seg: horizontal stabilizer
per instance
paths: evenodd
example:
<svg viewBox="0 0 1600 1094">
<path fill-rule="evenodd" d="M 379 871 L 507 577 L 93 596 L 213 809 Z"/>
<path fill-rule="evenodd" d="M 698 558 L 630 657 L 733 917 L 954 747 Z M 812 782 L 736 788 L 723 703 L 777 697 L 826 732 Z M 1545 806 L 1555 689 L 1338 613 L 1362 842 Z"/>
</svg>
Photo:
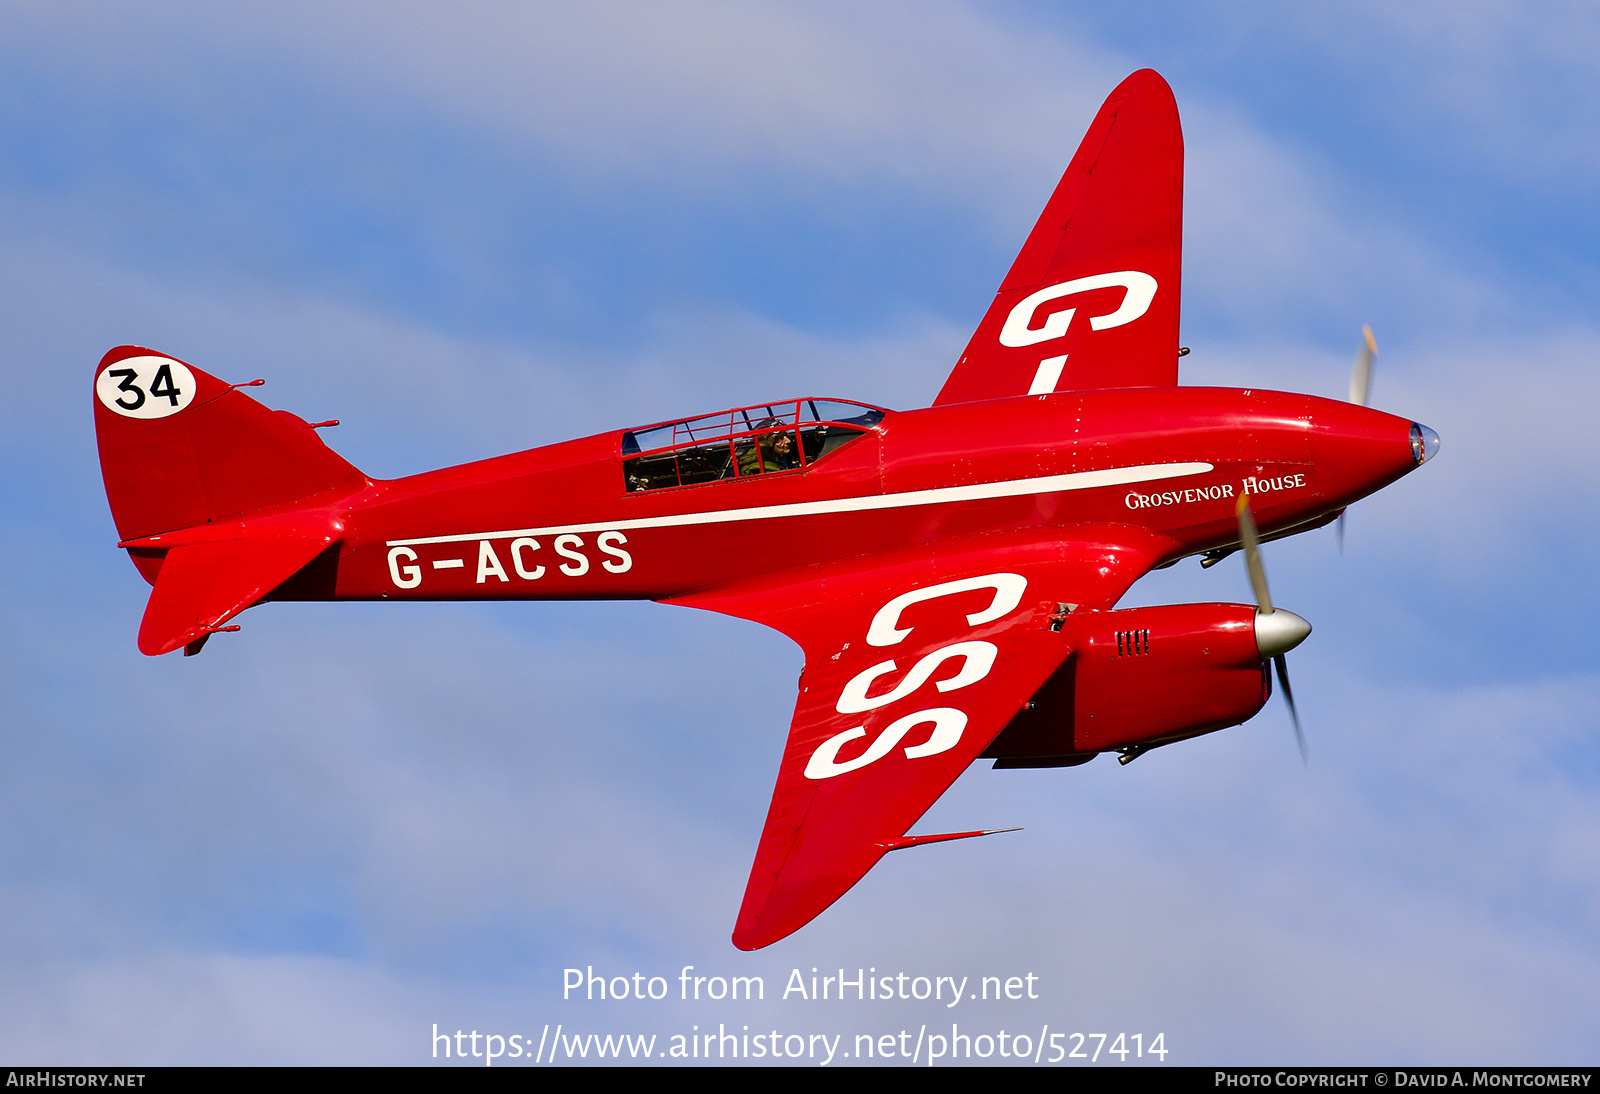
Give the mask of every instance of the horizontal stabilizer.
<svg viewBox="0 0 1600 1094">
<path fill-rule="evenodd" d="M 324 530 L 298 529 L 291 532 L 271 531 L 170 547 L 163 562 L 140 627 L 138 645 L 141 652 L 154 657 L 179 649 L 221 628 L 226 621 L 257 602 L 337 540 L 341 530 L 331 525 Z"/>
</svg>

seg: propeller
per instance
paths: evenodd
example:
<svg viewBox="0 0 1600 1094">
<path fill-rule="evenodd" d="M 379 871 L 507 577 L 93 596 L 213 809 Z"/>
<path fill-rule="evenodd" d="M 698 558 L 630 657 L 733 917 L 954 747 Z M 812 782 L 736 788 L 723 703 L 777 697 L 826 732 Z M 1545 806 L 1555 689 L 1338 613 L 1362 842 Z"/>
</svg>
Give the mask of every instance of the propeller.
<svg viewBox="0 0 1600 1094">
<path fill-rule="evenodd" d="M 1373 364 L 1378 352 L 1370 325 L 1362 325 L 1363 342 L 1358 351 L 1350 380 L 1349 401 L 1361 406 L 1368 406 Z M 1336 523 L 1336 539 L 1341 556 L 1344 548 L 1345 515 L 1342 511 Z"/>
<path fill-rule="evenodd" d="M 1363 343 L 1358 352 L 1351 377 L 1349 401 L 1362 406 L 1368 405 L 1373 364 L 1378 352 L 1370 325 L 1363 325 L 1362 329 Z"/>
<path fill-rule="evenodd" d="M 1308 763 L 1308 749 L 1289 681 L 1285 654 L 1300 643 L 1312 631 L 1309 622 L 1294 613 L 1273 607 L 1265 573 L 1259 552 L 1260 536 L 1251 511 L 1248 493 L 1241 493 L 1236 506 L 1236 513 L 1247 572 L 1258 603 L 1255 627 L 1258 650 L 1263 657 L 1270 657 L 1289 710 L 1303 764 Z"/>
</svg>

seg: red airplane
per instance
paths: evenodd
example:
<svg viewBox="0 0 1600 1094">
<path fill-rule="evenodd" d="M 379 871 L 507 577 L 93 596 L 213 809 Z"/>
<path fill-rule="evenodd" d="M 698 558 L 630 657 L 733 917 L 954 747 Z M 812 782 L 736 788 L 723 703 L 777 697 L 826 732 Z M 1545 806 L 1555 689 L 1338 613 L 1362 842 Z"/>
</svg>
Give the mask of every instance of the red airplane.
<svg viewBox="0 0 1600 1094">
<path fill-rule="evenodd" d="M 1255 544 L 1318 527 L 1427 460 L 1439 445 L 1433 430 L 1365 407 L 1365 370 L 1348 404 L 1299 394 L 1178 386 L 1183 147 L 1176 104 L 1165 80 L 1148 69 L 1129 76 L 1105 102 L 933 406 L 900 412 L 837 399 L 797 398 L 616 431 L 390 481 L 372 480 L 325 446 L 314 423 L 257 402 L 199 368 L 141 347 L 114 348 L 97 367 L 95 413 L 102 472 L 123 548 L 153 588 L 137 637 L 142 653 L 195 652 L 245 608 L 267 600 L 647 599 L 723 612 L 776 628 L 802 646 L 806 659 L 786 748 L 732 941 L 743 950 L 767 946 L 800 928 L 845 894 L 887 851 L 985 833 L 907 835 L 908 830 L 976 758 L 1003 768 L 1072 766 L 1113 751 L 1125 762 L 1150 748 L 1238 724 L 1257 714 L 1271 693 L 1271 660 L 1288 695 L 1283 656 L 1311 627 L 1270 603 Z M 1113 608 L 1139 576 L 1193 554 L 1210 563 L 1243 546 L 1259 603 Z"/>
</svg>

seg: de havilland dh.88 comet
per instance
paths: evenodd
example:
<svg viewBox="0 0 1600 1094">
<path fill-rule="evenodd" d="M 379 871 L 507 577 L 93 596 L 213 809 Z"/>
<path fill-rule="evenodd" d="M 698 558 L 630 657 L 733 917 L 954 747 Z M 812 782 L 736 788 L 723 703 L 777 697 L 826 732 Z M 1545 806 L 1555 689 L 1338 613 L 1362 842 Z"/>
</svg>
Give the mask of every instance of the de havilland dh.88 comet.
<svg viewBox="0 0 1600 1094">
<path fill-rule="evenodd" d="M 1113 751 L 1125 762 L 1148 749 L 1244 722 L 1270 697 L 1273 661 L 1288 698 L 1283 655 L 1311 631 L 1308 622 L 1271 604 L 1255 544 L 1332 523 L 1346 507 L 1426 462 L 1440 442 L 1428 427 L 1365 407 L 1370 333 L 1347 402 L 1269 391 L 1178 386 L 1183 144 L 1176 104 L 1164 79 L 1148 69 L 1129 76 L 1107 99 L 932 407 L 900 412 L 834 398 L 802 397 L 606 433 L 395 480 L 372 480 L 325 446 L 315 424 L 258 402 L 193 365 L 142 347 L 114 348 L 96 369 L 95 413 L 102 472 L 122 547 L 153 588 L 137 638 L 144 654 L 195 653 L 241 611 L 265 600 L 647 599 L 717 611 L 774 627 L 803 647 L 805 662 L 785 750 L 732 939 L 743 950 L 767 946 L 808 924 L 892 850 L 985 833 L 907 834 L 934 801 L 980 756 L 999 768 L 1067 767 Z M 1243 547 L 1258 602 L 1114 608 L 1141 575 L 1191 554 L 1210 562 Z"/>
</svg>

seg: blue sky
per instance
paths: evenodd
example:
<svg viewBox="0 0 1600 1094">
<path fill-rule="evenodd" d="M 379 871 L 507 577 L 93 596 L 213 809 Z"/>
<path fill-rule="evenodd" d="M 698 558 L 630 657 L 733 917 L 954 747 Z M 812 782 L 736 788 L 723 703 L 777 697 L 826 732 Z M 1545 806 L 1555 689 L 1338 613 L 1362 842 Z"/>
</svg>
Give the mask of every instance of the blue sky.
<svg viewBox="0 0 1600 1094">
<path fill-rule="evenodd" d="M 1600 759 L 1597 706 L 1595 399 L 1600 16 L 1579 4 L 993 4 L 688 4 L 654 5 L 280 5 L 260 14 L 195 5 L 13 5 L 0 12 L 0 275 L 5 567 L 0 602 L 0 1055 L 30 1062 L 424 1062 L 431 1028 L 674 1033 L 721 1022 L 854 1036 L 956 1019 L 974 1026 L 1163 1034 L 1173 1063 L 1592 1063 L 1600 985 Z M 93 365 L 112 344 L 150 344 L 232 380 L 264 376 L 267 405 L 344 422 L 329 441 L 368 473 L 386 476 L 756 399 L 815 392 L 911 407 L 931 400 L 1106 91 L 1138 67 L 1156 67 L 1175 87 L 1188 138 L 1183 381 L 1342 394 L 1363 321 L 1380 340 L 1374 404 L 1439 429 L 1440 459 L 1351 511 L 1345 555 L 1321 532 L 1266 548 L 1275 597 L 1318 628 L 1290 660 L 1312 752 L 1303 769 L 1280 703 L 1241 727 L 1118 765 L 1043 772 L 970 771 L 924 821 L 924 830 L 1024 825 L 1020 834 L 893 855 L 812 927 L 759 955 L 737 954 L 727 940 L 777 764 L 801 658 L 787 639 L 742 622 L 648 604 L 266 605 L 196 658 L 143 659 L 133 645 L 146 587 L 118 551 L 98 477 L 88 390 Z M 793 967 L 1040 976 L 1041 1000 L 938 1014 L 923 1004 L 837 1007 L 562 1002 L 562 968 L 672 976 L 684 965 L 783 984 Z M 1250 598 L 1241 567 L 1187 564 L 1142 581 L 1127 603 Z"/>
</svg>

